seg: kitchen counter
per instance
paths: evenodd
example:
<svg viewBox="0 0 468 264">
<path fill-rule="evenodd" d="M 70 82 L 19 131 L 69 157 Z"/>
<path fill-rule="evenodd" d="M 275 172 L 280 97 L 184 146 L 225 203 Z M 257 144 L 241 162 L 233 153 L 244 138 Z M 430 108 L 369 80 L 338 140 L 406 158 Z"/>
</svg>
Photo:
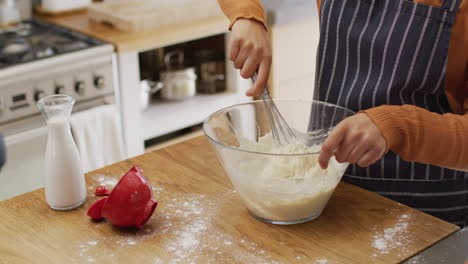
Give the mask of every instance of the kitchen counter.
<svg viewBox="0 0 468 264">
<path fill-rule="evenodd" d="M 140 52 L 171 45 L 183 42 L 215 35 L 227 32 L 229 21 L 223 16 L 214 17 L 197 21 L 197 23 L 189 23 L 165 26 L 142 32 L 124 32 L 114 28 L 110 25 L 96 22 L 89 19 L 86 11 L 72 15 L 56 17 L 39 17 L 39 18 L 77 31 L 94 37 L 113 44 L 119 53 L 133 51 Z"/>
<path fill-rule="evenodd" d="M 228 32 L 228 28 L 229 22 L 226 17 L 222 16 L 213 17 L 202 20 L 197 20 L 197 23 L 188 23 L 166 26 L 142 32 L 124 32 L 114 28 L 110 25 L 95 22 L 88 19 L 86 11 L 78 14 L 58 17 L 38 17 L 40 18 L 114 44 L 118 52 L 137 51 L 139 52 L 183 42 Z M 269 0 L 262 0 L 263 5 L 268 14 L 268 23 L 271 25 L 278 25 L 290 23 L 311 16 L 316 5 L 316 1 L 296 0 L 289 1 Z"/>
<path fill-rule="evenodd" d="M 344 182 L 340 183 L 324 212 L 318 219 L 300 225 L 282 226 L 263 223 L 250 216 L 231 186 L 207 139 L 203 136 L 124 161 L 87 174 L 88 198 L 85 204 L 76 210 L 62 212 L 52 210 L 45 204 L 43 189 L 0 202 L 0 263 L 205 263 L 399 263 L 424 250 L 457 230 L 456 226 Z M 105 222 L 93 222 L 86 215 L 86 209 L 98 198 L 93 196 L 94 189 L 98 184 L 113 182 L 133 165 L 141 166 L 145 175 L 152 183 L 155 196 L 159 203 L 154 215 L 141 230 L 116 228 Z"/>
</svg>

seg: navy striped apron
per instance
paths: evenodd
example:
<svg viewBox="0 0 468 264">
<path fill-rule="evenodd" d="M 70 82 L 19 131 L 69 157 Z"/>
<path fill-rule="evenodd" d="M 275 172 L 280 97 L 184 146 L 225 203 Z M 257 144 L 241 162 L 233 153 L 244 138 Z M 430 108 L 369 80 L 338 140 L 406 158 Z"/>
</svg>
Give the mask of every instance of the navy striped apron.
<svg viewBox="0 0 468 264">
<path fill-rule="evenodd" d="M 322 0 L 320 20 L 320 42 L 318 48 L 315 99 L 332 103 L 357 111 L 385 104 L 394 105 L 412 104 L 440 114 L 451 112 L 445 93 L 445 79 L 448 48 L 451 31 L 461 0 L 443 0 L 441 8 L 417 3 L 407 0 Z M 468 177 L 467 173 L 425 164 L 403 161 L 396 153 L 389 152 L 381 160 L 366 168 L 351 165 L 344 176 L 344 180 L 460 226 L 467 226 L 468 214 Z"/>
</svg>

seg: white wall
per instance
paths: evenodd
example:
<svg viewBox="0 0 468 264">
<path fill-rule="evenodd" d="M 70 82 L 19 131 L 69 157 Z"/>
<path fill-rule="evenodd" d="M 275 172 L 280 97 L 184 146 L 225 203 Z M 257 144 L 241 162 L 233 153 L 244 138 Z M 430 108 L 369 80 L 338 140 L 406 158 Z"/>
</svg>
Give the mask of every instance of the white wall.
<svg viewBox="0 0 468 264">
<path fill-rule="evenodd" d="M 317 8 L 314 0 L 309 2 L 312 3 L 304 8 L 310 9 L 310 15 L 303 19 L 285 24 L 271 26 L 272 45 L 273 61 L 271 83 L 273 90 L 273 95 L 275 98 L 288 99 L 312 99 L 313 94 L 315 70 L 316 52 L 319 39 L 319 24 Z M 287 9 L 281 12 L 288 12 Z M 293 14 L 283 14 L 286 15 L 295 15 Z M 296 10 L 289 10 L 293 12 Z"/>
</svg>

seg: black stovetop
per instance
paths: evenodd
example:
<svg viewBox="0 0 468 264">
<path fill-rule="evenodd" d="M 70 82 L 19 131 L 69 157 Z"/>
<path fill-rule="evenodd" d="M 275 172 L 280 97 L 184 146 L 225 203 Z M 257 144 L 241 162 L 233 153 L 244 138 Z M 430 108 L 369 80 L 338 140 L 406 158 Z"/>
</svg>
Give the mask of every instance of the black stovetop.
<svg viewBox="0 0 468 264">
<path fill-rule="evenodd" d="M 15 65 L 29 62 L 67 53 L 81 50 L 97 46 L 105 43 L 77 32 L 66 29 L 60 26 L 33 19 L 34 20 L 26 20 L 16 25 L 6 28 L 0 29 L 0 69 Z"/>
</svg>

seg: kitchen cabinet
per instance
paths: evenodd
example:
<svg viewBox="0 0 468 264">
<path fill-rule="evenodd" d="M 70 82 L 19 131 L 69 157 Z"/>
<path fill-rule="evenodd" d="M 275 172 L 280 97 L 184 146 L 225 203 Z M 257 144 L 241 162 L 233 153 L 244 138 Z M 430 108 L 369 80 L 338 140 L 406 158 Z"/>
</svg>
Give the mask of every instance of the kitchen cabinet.
<svg viewBox="0 0 468 264">
<path fill-rule="evenodd" d="M 91 172 L 86 175 L 88 194 L 86 203 L 78 209 L 69 211 L 54 211 L 47 206 L 42 189 L 0 202 L 0 263 L 14 264 L 19 263 L 348 263 L 399 263 L 420 252 L 456 231 L 458 227 L 355 186 L 343 182 L 339 184 L 329 203 L 320 217 L 307 223 L 288 226 L 266 224 L 253 218 L 244 207 L 237 193 L 232 191 L 232 187 L 207 138 L 199 137 L 152 152 Z M 113 228 L 109 223 L 91 221 L 86 215 L 87 208 L 98 198 L 93 195 L 95 187 L 105 181 L 114 182 L 133 165 L 140 166 L 151 183 L 159 204 L 153 216 L 142 230 Z"/>
</svg>

